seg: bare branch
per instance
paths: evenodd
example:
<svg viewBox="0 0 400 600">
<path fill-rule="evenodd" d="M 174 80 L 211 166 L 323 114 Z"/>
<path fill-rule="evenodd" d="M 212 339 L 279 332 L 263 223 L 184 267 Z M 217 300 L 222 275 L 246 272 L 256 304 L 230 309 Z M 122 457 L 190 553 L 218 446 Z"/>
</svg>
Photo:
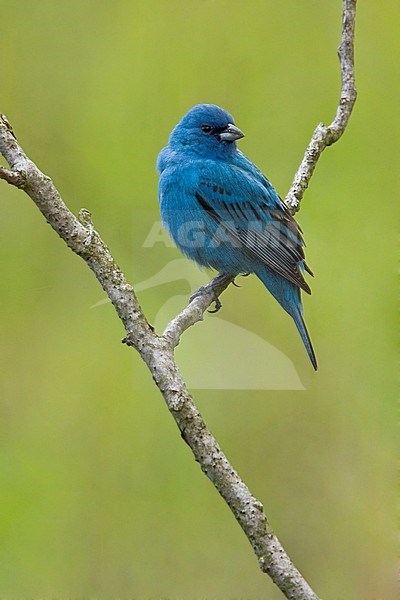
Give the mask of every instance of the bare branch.
<svg viewBox="0 0 400 600">
<path fill-rule="evenodd" d="M 222 306 L 218 298 L 222 293 L 233 281 L 234 277 L 229 275 L 219 274 L 210 282 L 205 286 L 202 287 L 194 293 L 190 300 L 190 304 L 178 315 L 169 323 L 164 332 L 163 337 L 171 342 L 173 348 L 178 345 L 182 334 L 190 327 L 203 319 L 204 313 L 214 301 L 216 305 L 216 309 L 209 312 L 217 312 Z"/>
<path fill-rule="evenodd" d="M 0 165 L 0 179 L 2 179 L 9 183 L 9 184 L 13 185 L 17 187 L 21 187 L 23 184 L 23 177 L 18 172 L 9 170 L 4 167 Z"/>
<path fill-rule="evenodd" d="M 229 462 L 209 430 L 195 405 L 177 368 L 173 352 L 183 332 L 202 318 L 205 311 L 233 279 L 220 275 L 196 294 L 189 306 L 170 323 L 162 336 L 158 336 L 145 318 L 132 287 L 127 281 L 107 247 L 94 228 L 89 211 L 82 209 L 77 219 L 64 203 L 53 183 L 26 155 L 16 140 L 11 127 L 4 115 L 0 115 L 0 150 L 11 170 L 0 167 L 0 178 L 23 190 L 30 196 L 51 226 L 70 248 L 86 262 L 107 294 L 124 326 L 126 335 L 123 341 L 135 348 L 147 365 L 157 386 L 163 395 L 169 410 L 201 468 L 227 503 L 251 544 L 258 559 L 261 570 L 267 574 L 289 600 L 318 600 L 317 596 L 293 564 L 271 528 L 261 504 L 252 494 Z M 354 82 L 353 49 L 355 9 L 356 0 L 343 0 L 343 23 L 342 40 L 339 50 L 342 75 L 342 95 L 335 119 L 329 127 L 319 125 L 314 133 L 286 200 L 289 207 L 295 213 L 311 177 L 320 154 L 326 146 L 335 142 L 342 134 L 347 124 L 356 96 Z"/>
<path fill-rule="evenodd" d="M 342 25 L 341 42 L 338 51 L 341 73 L 341 95 L 334 120 L 328 127 L 321 123 L 316 127 L 301 163 L 296 173 L 290 189 L 285 199 L 286 204 L 294 215 L 299 209 L 303 195 L 308 186 L 319 158 L 324 149 L 338 140 L 344 132 L 348 123 L 357 95 L 355 84 L 354 63 L 354 41 L 356 6 L 356 0 L 343 0 Z"/>
<path fill-rule="evenodd" d="M 290 560 L 270 526 L 261 503 L 251 495 L 250 491 L 229 462 L 204 422 L 189 393 L 174 361 L 173 348 L 178 343 L 181 333 L 200 318 L 203 313 L 229 283 L 232 278 L 222 277 L 212 286 L 208 285 L 205 292 L 194 299 L 192 304 L 174 320 L 163 336 L 158 336 L 148 323 L 139 305 L 134 292 L 107 247 L 94 229 L 89 211 L 81 209 L 78 220 L 65 205 L 53 183 L 25 154 L 12 135 L 4 121 L 0 119 L 0 151 L 9 163 L 10 167 L 24 179 L 22 188 L 33 200 L 48 222 L 69 247 L 88 264 L 113 304 L 125 328 L 126 334 L 124 341 L 138 351 L 150 370 L 184 439 L 191 448 L 196 460 L 229 506 L 253 547 L 262 570 L 267 573 L 288 598 L 310 600 L 319 600 Z"/>
</svg>

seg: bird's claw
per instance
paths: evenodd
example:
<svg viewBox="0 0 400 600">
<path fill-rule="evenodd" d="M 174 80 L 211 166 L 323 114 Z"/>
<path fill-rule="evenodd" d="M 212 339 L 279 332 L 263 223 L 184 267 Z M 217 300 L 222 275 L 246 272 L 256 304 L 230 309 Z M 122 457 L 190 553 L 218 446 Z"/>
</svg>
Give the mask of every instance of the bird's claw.
<svg viewBox="0 0 400 600">
<path fill-rule="evenodd" d="M 192 294 L 189 299 L 189 303 L 193 302 L 196 298 L 200 297 L 205 292 L 205 288 L 206 287 L 202 286 Z"/>
<path fill-rule="evenodd" d="M 240 285 L 236 283 L 235 278 L 232 282 L 232 283 L 235 287 L 239 288 L 241 287 Z M 250 273 L 241 273 L 240 276 L 247 277 L 252 274 Z"/>
<path fill-rule="evenodd" d="M 216 313 L 222 308 L 222 304 L 218 297 L 215 297 L 214 301 L 215 305 L 215 308 L 212 310 L 209 309 L 207 312 L 211 314 L 215 314 Z"/>
<path fill-rule="evenodd" d="M 202 286 L 197 290 L 190 296 L 189 301 L 190 303 L 200 296 L 205 292 L 209 291 L 206 286 Z M 206 311 L 212 314 L 213 314 L 217 312 L 222 308 L 222 304 L 219 298 L 215 293 L 212 302 L 216 303 L 215 304 L 215 309 L 211 310 Z"/>
</svg>

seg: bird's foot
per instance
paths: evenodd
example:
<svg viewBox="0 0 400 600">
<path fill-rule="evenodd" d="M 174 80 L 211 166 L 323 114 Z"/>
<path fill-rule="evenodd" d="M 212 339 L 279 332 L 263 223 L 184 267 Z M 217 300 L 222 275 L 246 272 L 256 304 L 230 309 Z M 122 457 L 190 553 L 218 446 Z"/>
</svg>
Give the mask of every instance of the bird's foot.
<svg viewBox="0 0 400 600">
<path fill-rule="evenodd" d="M 213 300 L 211 301 L 215 303 L 215 309 L 207 311 L 210 313 L 215 313 L 219 311 L 222 306 L 222 304 L 215 290 L 209 284 L 201 287 L 190 296 L 189 303 L 193 302 L 197 298 L 202 297 L 203 295 L 208 293 L 211 291 L 213 294 Z"/>
<path fill-rule="evenodd" d="M 215 296 L 215 299 L 213 300 L 215 304 L 215 308 L 213 310 L 209 309 L 207 312 L 211 313 L 209 314 L 214 314 L 218 312 L 222 307 L 222 304 L 220 300 L 219 301 L 219 297 Z"/>
<path fill-rule="evenodd" d="M 189 303 L 193 302 L 196 298 L 203 296 L 207 291 L 207 286 L 202 286 L 192 294 L 189 299 Z"/>
<path fill-rule="evenodd" d="M 209 313 L 213 314 L 217 312 L 222 308 L 222 304 L 219 297 L 223 290 L 226 288 L 229 283 L 234 282 L 234 276 L 225 274 L 218 274 L 211 282 L 204 286 L 200 287 L 197 291 L 192 294 L 190 298 L 190 302 L 203 295 L 211 293 L 212 297 L 212 300 L 215 304 L 215 308 L 212 310 L 208 310 Z"/>
</svg>

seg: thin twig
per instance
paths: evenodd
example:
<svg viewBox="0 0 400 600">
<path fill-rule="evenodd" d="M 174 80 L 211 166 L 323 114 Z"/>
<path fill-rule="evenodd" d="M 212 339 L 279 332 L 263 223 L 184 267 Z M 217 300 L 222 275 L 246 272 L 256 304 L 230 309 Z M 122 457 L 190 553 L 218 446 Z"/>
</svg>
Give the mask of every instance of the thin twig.
<svg viewBox="0 0 400 600">
<path fill-rule="evenodd" d="M 8 121 L 0 115 L 0 151 L 12 171 L 1 167 L 0 178 L 22 189 L 30 196 L 51 226 L 70 248 L 86 262 L 107 294 L 124 326 L 126 333 L 124 341 L 135 348 L 147 365 L 172 415 L 201 468 L 229 506 L 252 546 L 262 571 L 267 573 L 287 598 L 293 600 L 318 600 L 317 596 L 293 564 L 271 528 L 261 504 L 252 494 L 229 462 L 207 427 L 192 399 L 176 366 L 173 351 L 184 331 L 202 318 L 205 311 L 230 282 L 229 278 L 219 276 L 201 290 L 187 308 L 170 323 L 162 336 L 156 334 L 145 318 L 132 287 L 127 281 L 107 247 L 94 228 L 89 211 L 82 209 L 77 219 L 67 207 L 50 178 L 43 174 L 25 154 L 17 142 Z M 346 126 L 355 98 L 353 59 L 353 43 L 356 0 L 344 0 L 342 41 L 339 52 L 342 72 L 342 96 L 334 122 L 327 128 L 319 127 L 314 134 L 287 199 L 293 211 L 297 209 L 320 154 L 325 147 L 338 139 Z"/>
<path fill-rule="evenodd" d="M 321 154 L 326 147 L 336 142 L 343 134 L 347 126 L 357 95 L 354 70 L 354 41 L 356 6 L 356 0 L 343 0 L 341 43 L 338 50 L 341 74 L 341 94 L 335 117 L 330 125 L 326 126 L 322 123 L 318 124 L 313 134 L 302 161 L 296 173 L 289 191 L 285 199 L 286 205 L 294 215 L 300 208 L 300 204 Z"/>
<path fill-rule="evenodd" d="M 219 301 L 219 297 L 222 293 L 234 280 L 234 276 L 219 274 L 210 282 L 195 292 L 191 298 L 189 305 L 168 324 L 164 332 L 163 337 L 171 342 L 173 349 L 179 344 L 181 335 L 191 326 L 202 320 L 205 312 L 214 301 L 216 304 L 216 310 L 211 312 L 217 312 L 222 305 Z"/>
</svg>

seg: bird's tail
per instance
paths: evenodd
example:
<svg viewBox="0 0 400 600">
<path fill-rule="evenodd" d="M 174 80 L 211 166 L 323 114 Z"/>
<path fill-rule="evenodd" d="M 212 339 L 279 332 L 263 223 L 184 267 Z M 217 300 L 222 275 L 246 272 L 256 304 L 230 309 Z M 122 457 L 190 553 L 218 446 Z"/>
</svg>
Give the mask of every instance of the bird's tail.
<svg viewBox="0 0 400 600">
<path fill-rule="evenodd" d="M 291 315 L 297 327 L 314 369 L 317 370 L 318 368 L 317 360 L 315 354 L 309 334 L 307 329 L 302 315 L 300 311 L 296 311 L 296 313 Z"/>
<path fill-rule="evenodd" d="M 292 317 L 297 327 L 314 369 L 317 370 L 317 361 L 309 334 L 306 327 L 302 314 L 302 307 L 300 290 L 297 286 L 266 266 L 262 272 L 256 272 L 257 275 L 286 312 Z"/>
</svg>

